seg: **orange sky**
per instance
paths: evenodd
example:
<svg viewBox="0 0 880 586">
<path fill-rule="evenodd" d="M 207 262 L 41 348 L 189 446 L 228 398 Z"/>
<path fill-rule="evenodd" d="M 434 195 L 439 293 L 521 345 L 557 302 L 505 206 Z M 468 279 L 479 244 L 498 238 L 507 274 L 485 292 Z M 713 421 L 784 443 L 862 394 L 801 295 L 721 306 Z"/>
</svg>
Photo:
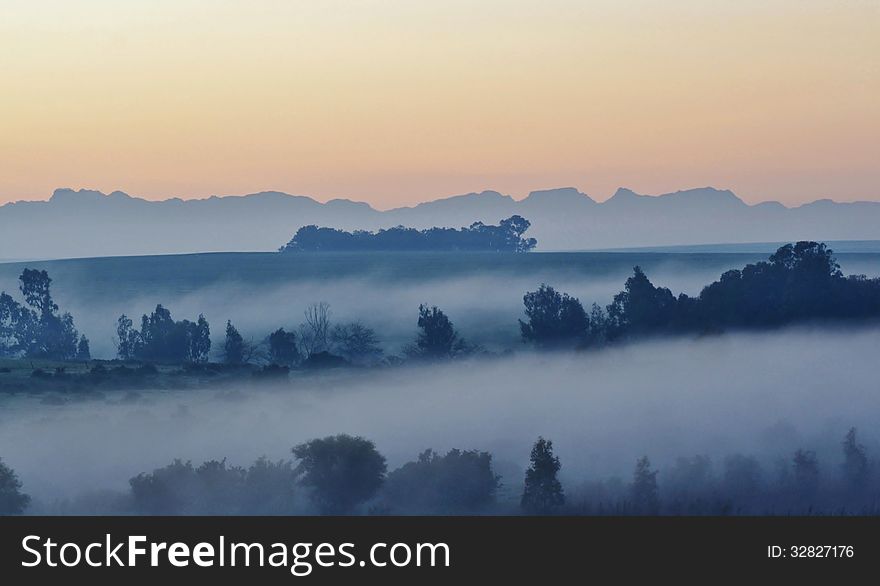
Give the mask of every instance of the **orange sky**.
<svg viewBox="0 0 880 586">
<path fill-rule="evenodd" d="M 117 190 L 152 199 L 243 193 L 272 189 L 324 198 L 348 197 L 386 208 L 459 193 L 492 188 L 519 197 L 534 189 L 572 185 L 602 200 L 621 184 L 648 194 L 706 185 L 729 188 L 751 203 L 774 198 L 790 205 L 827 196 L 839 200 L 880 199 L 880 6 L 876 0 L 631 0 L 503 0 L 415 2 L 411 0 L 329 0 L 301 2 L 283 0 L 21 1 L 4 1 L 0 37 L 0 201 L 47 198 L 57 186 Z"/>
</svg>

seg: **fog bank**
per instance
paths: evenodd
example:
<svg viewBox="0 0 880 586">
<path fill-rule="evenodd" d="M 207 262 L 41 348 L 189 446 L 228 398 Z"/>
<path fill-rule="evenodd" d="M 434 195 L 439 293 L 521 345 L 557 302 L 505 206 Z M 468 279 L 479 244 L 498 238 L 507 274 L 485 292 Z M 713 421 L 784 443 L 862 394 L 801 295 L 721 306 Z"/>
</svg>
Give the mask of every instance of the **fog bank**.
<svg viewBox="0 0 880 586">
<path fill-rule="evenodd" d="M 768 460 L 789 456 L 797 448 L 816 449 L 822 466 L 838 466 L 840 439 L 850 426 L 857 426 L 870 454 L 877 454 L 876 422 L 880 411 L 876 366 L 880 329 L 821 329 L 799 328 L 772 333 L 727 335 L 700 339 L 659 340 L 580 354 L 540 354 L 525 352 L 502 358 L 368 371 L 343 371 L 292 379 L 291 384 L 272 387 L 240 386 L 230 390 L 141 392 L 138 396 L 110 392 L 105 399 L 48 405 L 38 396 L 0 396 L 0 457 L 17 471 L 27 492 L 43 502 L 104 488 L 124 490 L 130 477 L 180 458 L 195 461 L 226 457 L 231 464 L 247 464 L 262 454 L 274 459 L 290 457 L 289 447 L 311 438 L 344 432 L 369 437 L 388 458 L 390 470 L 426 449 L 473 448 L 491 451 L 508 487 L 517 491 L 532 443 L 539 434 L 551 438 L 563 464 L 562 481 L 571 484 L 615 474 L 628 479 L 637 456 L 648 455 L 660 470 L 677 456 L 703 454 L 717 457 L 737 452 L 750 453 Z"/>
</svg>

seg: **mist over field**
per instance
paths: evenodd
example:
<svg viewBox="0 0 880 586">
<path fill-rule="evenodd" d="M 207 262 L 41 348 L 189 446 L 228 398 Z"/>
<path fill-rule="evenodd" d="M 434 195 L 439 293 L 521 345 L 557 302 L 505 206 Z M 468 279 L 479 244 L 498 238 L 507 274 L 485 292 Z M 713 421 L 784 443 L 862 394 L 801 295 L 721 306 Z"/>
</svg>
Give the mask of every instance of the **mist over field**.
<svg viewBox="0 0 880 586">
<path fill-rule="evenodd" d="M 360 254 L 293 255 L 253 254 L 225 254 L 88 259 L 0 265 L 0 289 L 17 294 L 19 273 L 24 266 L 47 269 L 53 279 L 53 293 L 62 309 L 75 315 L 77 328 L 89 338 L 93 357 L 113 358 L 116 320 L 123 312 L 136 322 L 160 303 L 169 308 L 176 319 L 194 319 L 203 312 L 211 324 L 215 350 L 221 345 L 225 320 L 232 320 L 244 337 L 259 343 L 276 328 L 296 329 L 309 303 L 329 302 L 334 323 L 357 320 L 375 329 L 386 352 L 396 353 L 415 336 L 418 305 L 424 303 L 440 306 L 467 340 L 496 351 L 520 347 L 517 319 L 522 317 L 522 296 L 545 282 L 580 299 L 587 309 L 594 301 L 604 306 L 623 286 L 634 265 L 640 265 L 656 285 L 693 296 L 727 270 L 767 257 L 763 254 L 547 253 L 524 255 L 471 254 Z M 837 254 L 844 274 L 880 275 L 880 253 Z"/>
<path fill-rule="evenodd" d="M 870 454 L 878 454 L 876 350 L 880 345 L 880 329 L 793 328 L 773 333 L 724 335 L 710 338 L 657 340 L 591 352 L 552 354 L 523 352 L 497 359 L 368 371 L 341 371 L 297 378 L 281 387 L 242 385 L 222 390 L 109 393 L 101 400 L 84 399 L 63 405 L 45 404 L 38 395 L 0 396 L 0 452 L 36 500 L 44 504 L 102 489 L 126 490 L 128 478 L 178 459 L 199 461 L 227 457 L 230 464 L 245 464 L 264 454 L 273 459 L 290 458 L 290 447 L 306 440 L 342 432 L 372 438 L 393 469 L 429 447 L 441 452 L 451 448 L 490 450 L 497 472 L 503 476 L 502 494 L 518 495 L 530 448 L 538 434 L 551 438 L 563 465 L 561 478 L 571 490 L 589 480 L 616 475 L 628 480 L 636 458 L 647 454 L 661 471 L 678 456 L 705 454 L 717 460 L 732 453 L 749 453 L 770 464 L 800 448 L 816 450 L 822 470 L 835 471 L 839 466 L 840 439 L 850 426 L 856 426 Z"/>
</svg>

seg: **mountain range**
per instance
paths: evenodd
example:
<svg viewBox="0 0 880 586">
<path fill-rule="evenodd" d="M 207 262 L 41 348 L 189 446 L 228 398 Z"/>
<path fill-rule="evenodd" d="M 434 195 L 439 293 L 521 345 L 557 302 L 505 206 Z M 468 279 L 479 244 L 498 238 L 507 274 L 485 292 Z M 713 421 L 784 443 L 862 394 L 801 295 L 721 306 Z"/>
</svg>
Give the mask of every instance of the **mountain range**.
<svg viewBox="0 0 880 586">
<path fill-rule="evenodd" d="M 340 199 L 321 203 L 309 197 L 275 192 L 264 192 L 238 196 L 214 196 L 202 199 L 150 201 L 117 191 L 107 194 L 90 190 L 57 189 L 49 201 L 22 201 L 0 205 L 0 260 L 234 251 L 273 251 L 287 242 L 300 226 L 312 224 L 349 230 L 358 229 L 374 230 L 399 225 L 420 228 L 436 226 L 463 227 L 477 221 L 493 223 L 517 213 L 533 223 L 527 235 L 536 238 L 541 251 L 732 243 L 791 241 L 801 239 L 824 240 L 880 240 L 880 202 L 839 203 L 825 199 L 791 208 L 774 201 L 748 205 L 730 191 L 706 187 L 653 196 L 642 195 L 621 187 L 609 200 L 598 202 L 573 187 L 534 191 L 521 201 L 494 191 L 465 194 L 385 211 L 377 210 L 366 203 Z"/>
</svg>

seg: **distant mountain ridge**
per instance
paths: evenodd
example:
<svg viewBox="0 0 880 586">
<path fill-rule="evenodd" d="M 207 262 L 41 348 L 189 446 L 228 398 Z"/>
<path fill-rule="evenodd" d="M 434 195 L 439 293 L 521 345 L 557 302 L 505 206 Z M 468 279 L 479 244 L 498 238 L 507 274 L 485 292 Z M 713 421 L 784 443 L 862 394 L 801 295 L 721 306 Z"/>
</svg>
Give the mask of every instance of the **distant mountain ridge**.
<svg viewBox="0 0 880 586">
<path fill-rule="evenodd" d="M 366 203 L 334 198 L 324 204 L 306 196 L 270 191 L 245 195 L 213 196 L 202 199 L 149 201 L 118 191 L 107 194 L 92 190 L 57 189 L 49 201 L 19 201 L 0 206 L 0 260 L 233 251 L 271 251 L 286 243 L 300 227 L 311 224 L 348 230 L 373 230 L 400 225 L 421 229 L 433 227 L 463 227 L 477 221 L 493 223 L 518 213 L 533 223 L 527 235 L 538 239 L 538 250 L 567 250 L 803 240 L 880 240 L 880 202 L 839 203 L 824 199 L 789 209 L 776 201 L 748 205 L 730 191 L 707 187 L 649 196 L 622 187 L 609 199 L 600 203 L 572 187 L 534 191 L 521 201 L 495 191 L 464 194 L 385 211 L 376 210 Z"/>
</svg>

